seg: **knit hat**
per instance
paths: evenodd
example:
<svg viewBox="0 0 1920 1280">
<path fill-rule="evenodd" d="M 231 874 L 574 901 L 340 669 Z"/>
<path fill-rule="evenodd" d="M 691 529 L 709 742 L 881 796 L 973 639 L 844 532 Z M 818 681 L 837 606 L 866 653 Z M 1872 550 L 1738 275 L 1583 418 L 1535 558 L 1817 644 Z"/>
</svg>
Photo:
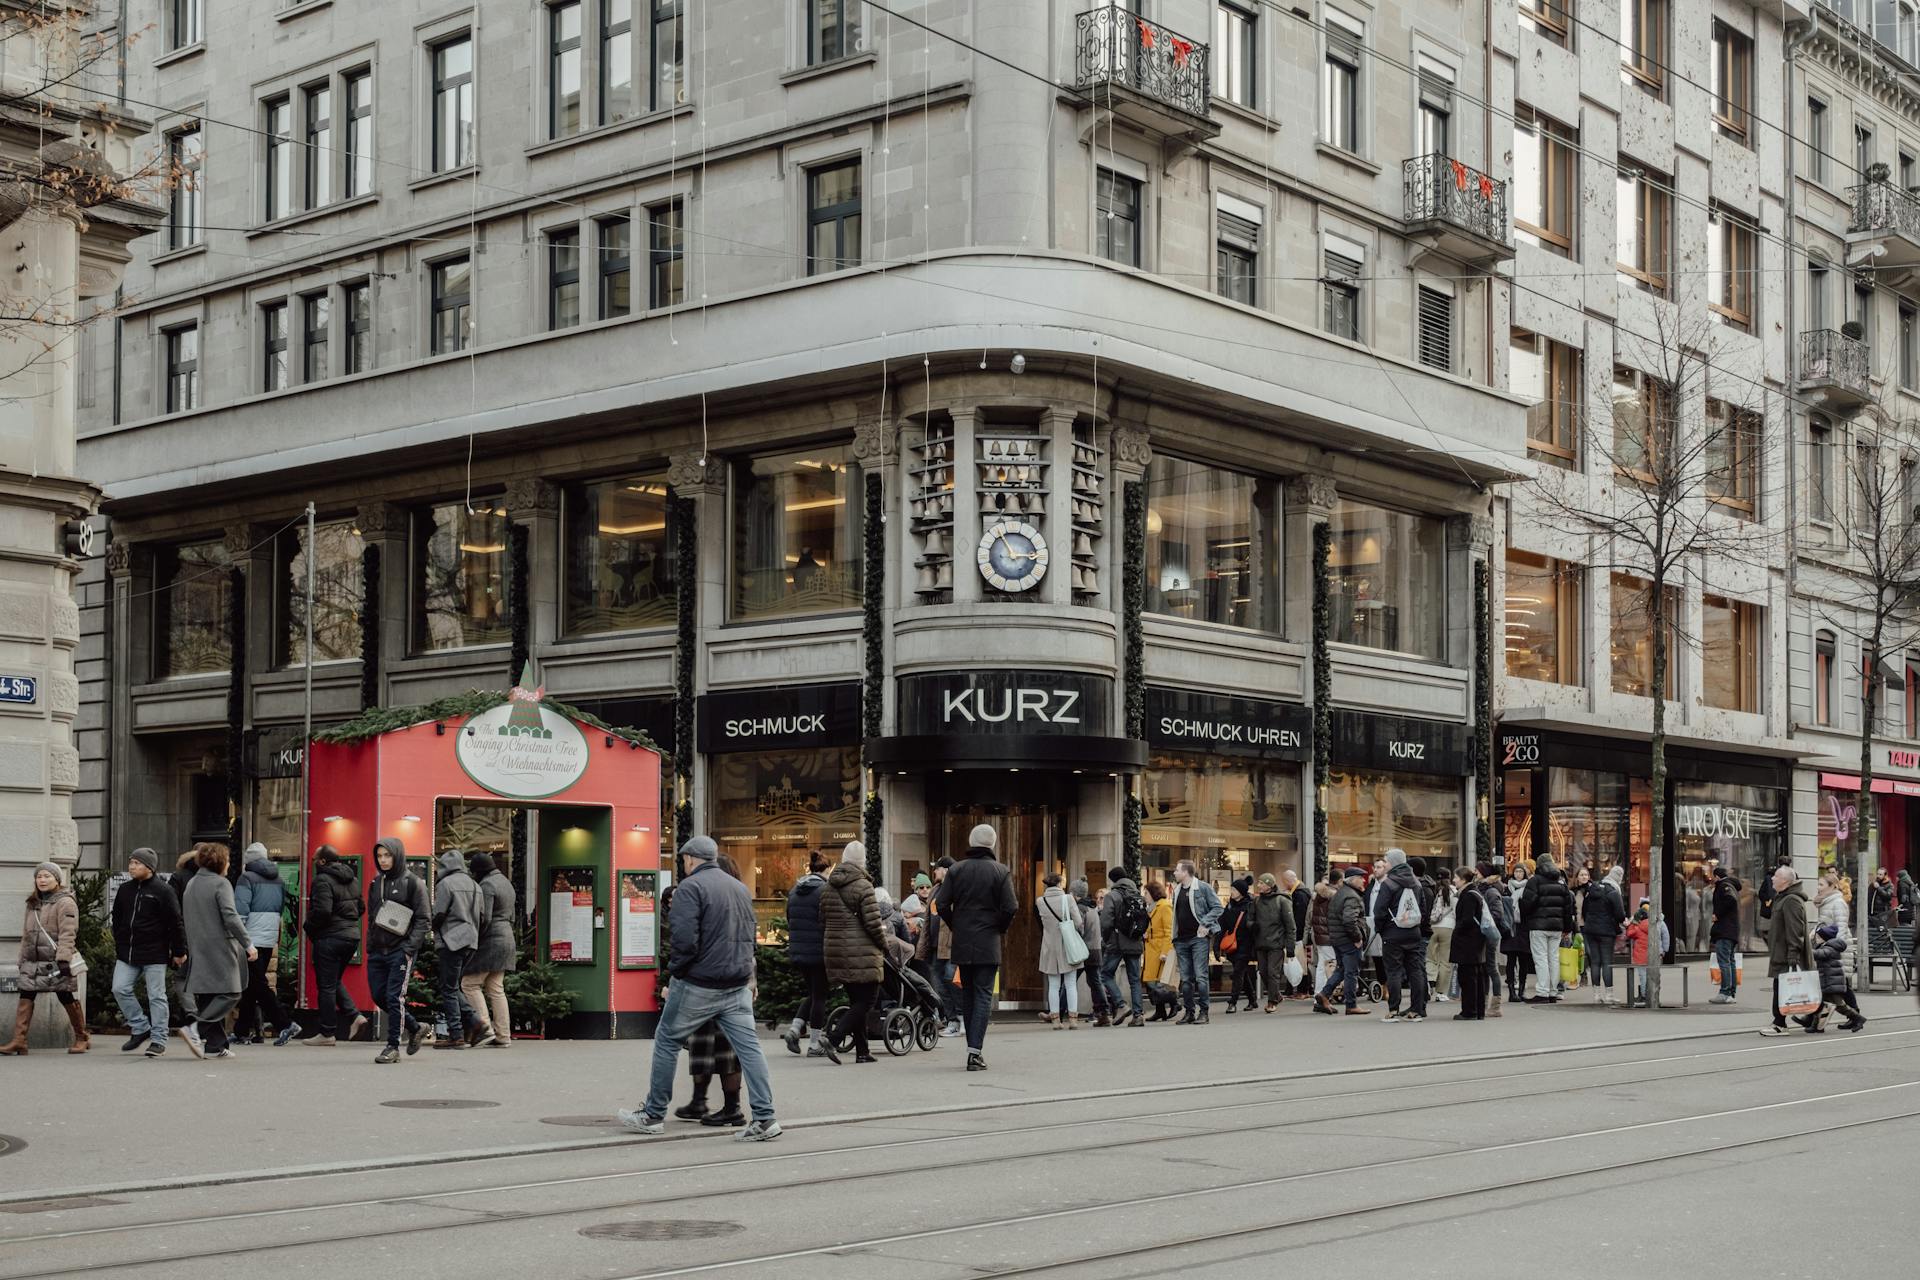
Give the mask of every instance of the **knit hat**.
<svg viewBox="0 0 1920 1280">
<path fill-rule="evenodd" d="M 1624 879 L 1624 867 L 1617 863 L 1605 873 L 1604 879 L 1617 889 L 1621 887 Z"/>
<path fill-rule="evenodd" d="M 159 863 L 158 856 L 152 848 L 142 847 L 133 850 L 128 856 L 129 865 L 137 862 L 147 867 L 151 871 L 156 873 L 159 869 Z"/>
<path fill-rule="evenodd" d="M 922 872 L 915 875 L 912 882 L 913 888 L 917 889 L 925 887 L 931 887 L 932 883 L 931 877 L 926 873 Z"/>
<path fill-rule="evenodd" d="M 696 835 L 683 842 L 678 851 L 680 855 L 702 862 L 710 862 L 716 859 L 718 855 L 717 844 L 709 837 L 704 835 Z"/>
<path fill-rule="evenodd" d="M 874 890 L 874 900 L 884 913 L 892 904 L 892 897 L 884 887 L 876 886 Z"/>
<path fill-rule="evenodd" d="M 243 866 L 257 859 L 269 859 L 270 855 L 267 846 L 260 842 L 252 842 L 245 847 L 242 861 Z"/>
<path fill-rule="evenodd" d="M 1837 937 L 1839 930 L 1835 924 L 1829 923 L 1820 926 L 1816 931 L 1817 936 L 1824 940 L 1831 940 Z"/>
<path fill-rule="evenodd" d="M 990 824 L 982 823 L 974 827 L 969 834 L 968 841 L 969 847 L 984 849 L 991 852 L 997 848 L 997 834 L 995 830 Z"/>
<path fill-rule="evenodd" d="M 842 864 L 849 863 L 865 865 L 865 848 L 862 842 L 855 840 L 847 843 L 843 848 L 840 860 Z"/>
<path fill-rule="evenodd" d="M 55 862 L 45 861 L 36 865 L 34 872 L 36 882 L 39 873 L 44 871 L 52 874 L 55 879 L 58 888 L 67 888 L 67 880 L 63 871 Z"/>
<path fill-rule="evenodd" d="M 1108 868 L 1107 875 L 1110 884 L 1117 883 L 1122 880 L 1131 878 L 1128 874 L 1126 868 L 1123 864 L 1117 864 Z"/>
<path fill-rule="evenodd" d="M 1271 873 L 1263 873 L 1258 880 L 1258 884 L 1263 887 L 1278 887 L 1278 879 Z"/>
<path fill-rule="evenodd" d="M 1395 847 L 1387 850 L 1384 855 L 1384 859 L 1389 869 L 1406 864 L 1408 855 L 1401 849 Z"/>
</svg>

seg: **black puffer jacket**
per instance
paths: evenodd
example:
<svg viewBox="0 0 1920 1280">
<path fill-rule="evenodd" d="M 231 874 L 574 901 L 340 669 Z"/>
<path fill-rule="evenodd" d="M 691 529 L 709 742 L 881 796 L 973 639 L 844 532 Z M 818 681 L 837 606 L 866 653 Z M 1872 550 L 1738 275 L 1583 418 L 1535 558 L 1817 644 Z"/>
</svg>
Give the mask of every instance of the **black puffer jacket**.
<svg viewBox="0 0 1920 1280">
<path fill-rule="evenodd" d="M 153 875 L 144 880 L 127 879 L 116 892 L 112 909 L 112 932 L 116 959 L 135 966 L 164 965 L 173 957 L 187 955 L 179 901 L 166 884 Z"/>
<path fill-rule="evenodd" d="M 332 861 L 316 865 L 312 890 L 309 900 L 306 927 L 307 936 L 314 941 L 336 938 L 358 942 L 361 936 L 360 917 L 363 909 L 353 866 L 343 861 Z"/>
<path fill-rule="evenodd" d="M 1523 929 L 1528 932 L 1568 933 L 1575 927 L 1575 903 L 1563 872 L 1543 855 L 1520 898 L 1519 911 Z"/>
<path fill-rule="evenodd" d="M 1619 937 L 1625 922 L 1625 906 L 1618 889 L 1608 880 L 1602 879 L 1591 884 L 1586 888 L 1582 913 L 1582 929 L 1587 936 L 1610 940 Z"/>
<path fill-rule="evenodd" d="M 820 897 L 827 881 L 817 874 L 810 872 L 794 884 L 787 897 L 788 953 L 790 962 L 797 965 L 818 965 L 824 962 L 824 938 L 821 920 Z"/>
<path fill-rule="evenodd" d="M 857 862 L 842 862 L 832 870 L 820 899 L 819 917 L 823 930 L 823 952 L 827 979 L 833 983 L 877 983 L 882 979 L 888 929 L 867 870 Z"/>
<path fill-rule="evenodd" d="M 1431 912 L 1432 896 L 1409 865 L 1402 863 L 1391 868 L 1383 881 L 1375 902 L 1373 925 L 1384 942 L 1407 944 L 1431 935 Z M 1400 926 L 1393 919 L 1406 892 L 1411 892 L 1419 910 L 1419 921 L 1411 926 Z"/>
<path fill-rule="evenodd" d="M 1848 946 L 1844 937 L 1837 936 L 1829 940 L 1817 940 L 1814 949 L 1814 957 L 1819 973 L 1822 993 L 1844 994 L 1850 987 L 1843 956 Z"/>
<path fill-rule="evenodd" d="M 1739 882 L 1730 876 L 1716 882 L 1713 889 L 1712 902 L 1713 921 L 1710 933 L 1710 941 L 1739 941 L 1741 935 Z"/>
</svg>

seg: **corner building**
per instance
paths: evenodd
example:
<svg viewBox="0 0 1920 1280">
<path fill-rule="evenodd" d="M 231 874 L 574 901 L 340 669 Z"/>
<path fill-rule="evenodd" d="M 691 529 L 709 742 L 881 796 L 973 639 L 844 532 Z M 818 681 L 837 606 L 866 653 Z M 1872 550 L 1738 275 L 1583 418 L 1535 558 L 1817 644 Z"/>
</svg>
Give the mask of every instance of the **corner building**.
<svg viewBox="0 0 1920 1280">
<path fill-rule="evenodd" d="M 1526 469 L 1524 405 L 1498 389 L 1510 299 L 1492 272 L 1511 256 L 1504 133 L 1487 118 L 1481 14 L 1424 4 L 1265 6 L 1168 0 L 1144 6 L 930 3 L 901 18 L 853 1 L 484 4 L 414 19 L 358 0 L 258 8 L 207 0 L 203 40 L 160 50 L 145 68 L 163 145 L 198 134 L 199 198 L 132 272 L 112 404 L 81 446 L 114 520 L 103 608 L 88 614 L 111 658 L 96 857 L 238 826 L 286 859 L 297 850 L 307 562 L 314 561 L 314 715 L 322 722 L 508 682 L 516 622 L 550 694 L 651 735 L 690 773 L 682 800 L 740 866 L 769 919 L 813 850 L 859 837 L 870 793 L 881 809 L 885 881 L 897 892 L 983 820 L 996 824 L 1023 906 L 1006 972 L 1009 998 L 1038 995 L 1031 901 L 1048 869 L 1096 877 L 1121 858 L 1126 796 L 1140 796 L 1145 875 L 1193 856 L 1213 878 L 1366 859 L 1394 843 L 1446 864 L 1475 854 L 1474 569 L 1493 549 L 1489 487 Z M 1314 539 L 1330 528 L 1325 635 L 1332 734 L 1314 738 Z M 503 811 L 443 801 L 442 841 L 504 845 Z M 1141 721 L 1129 733 L 1126 575 L 1141 572 Z M 1312 848 L 1316 799 L 1327 809 L 1328 847 Z"/>
</svg>

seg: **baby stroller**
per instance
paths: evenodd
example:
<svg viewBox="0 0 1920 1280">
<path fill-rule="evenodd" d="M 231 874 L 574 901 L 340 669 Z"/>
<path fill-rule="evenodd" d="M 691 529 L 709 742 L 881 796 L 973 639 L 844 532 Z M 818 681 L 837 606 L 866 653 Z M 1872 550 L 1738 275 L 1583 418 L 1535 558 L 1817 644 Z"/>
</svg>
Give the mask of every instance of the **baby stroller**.
<svg viewBox="0 0 1920 1280">
<path fill-rule="evenodd" d="M 937 1048 L 944 1014 L 937 994 L 924 976 L 888 957 L 879 998 L 869 1017 L 868 1039 L 883 1043 L 892 1056 L 906 1056 L 916 1045 L 925 1052 Z M 825 1036 L 836 1052 L 851 1052 L 852 1038 L 847 1024 L 850 1008 L 843 1005 L 829 1014 Z"/>
</svg>

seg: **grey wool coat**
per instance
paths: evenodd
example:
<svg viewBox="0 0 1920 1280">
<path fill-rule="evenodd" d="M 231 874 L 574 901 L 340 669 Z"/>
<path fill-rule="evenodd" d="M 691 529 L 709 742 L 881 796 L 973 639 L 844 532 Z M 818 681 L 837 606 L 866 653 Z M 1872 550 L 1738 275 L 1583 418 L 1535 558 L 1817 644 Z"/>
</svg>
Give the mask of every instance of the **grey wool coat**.
<svg viewBox="0 0 1920 1280">
<path fill-rule="evenodd" d="M 517 896 L 509 879 L 496 868 L 478 886 L 488 905 L 488 922 L 481 934 L 481 941 L 468 967 L 469 972 L 511 972 L 517 968 L 517 954 L 513 923 L 516 918 Z"/>
<path fill-rule="evenodd" d="M 236 911 L 232 885 L 223 875 L 196 874 L 188 884 L 183 907 L 184 928 L 190 962 L 187 991 L 196 996 L 236 994 L 247 989 L 246 952 L 251 943 L 245 923 Z"/>
</svg>

